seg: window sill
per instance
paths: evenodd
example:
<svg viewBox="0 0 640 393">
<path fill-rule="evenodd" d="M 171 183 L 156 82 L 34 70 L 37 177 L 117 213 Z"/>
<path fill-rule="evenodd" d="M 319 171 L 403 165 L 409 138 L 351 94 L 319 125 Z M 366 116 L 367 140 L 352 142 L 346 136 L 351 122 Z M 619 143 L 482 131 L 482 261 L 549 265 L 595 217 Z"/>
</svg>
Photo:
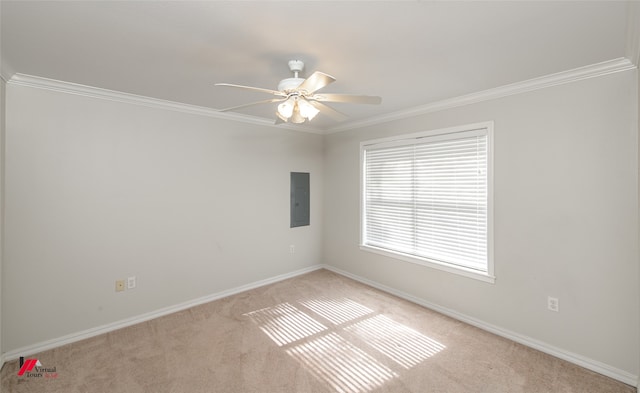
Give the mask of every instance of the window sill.
<svg viewBox="0 0 640 393">
<path fill-rule="evenodd" d="M 423 258 L 416 257 L 412 255 L 389 251 L 389 250 L 379 248 L 365 245 L 360 245 L 361 250 L 369 252 L 412 263 L 455 274 L 494 284 L 495 282 L 495 278 L 492 274 L 480 272 L 472 269 L 457 266 Z"/>
</svg>

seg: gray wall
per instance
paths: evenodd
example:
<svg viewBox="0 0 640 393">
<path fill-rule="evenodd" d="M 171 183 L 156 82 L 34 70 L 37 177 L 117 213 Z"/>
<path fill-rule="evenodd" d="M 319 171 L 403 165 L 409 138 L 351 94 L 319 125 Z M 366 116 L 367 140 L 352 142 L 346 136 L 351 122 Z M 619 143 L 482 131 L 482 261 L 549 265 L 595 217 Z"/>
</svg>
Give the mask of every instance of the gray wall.
<svg viewBox="0 0 640 393">
<path fill-rule="evenodd" d="M 323 262 L 438 305 L 636 375 L 640 369 L 638 217 L 638 72 L 628 71 L 325 137 L 8 84 L 6 88 L 5 235 L 2 281 L 2 348 L 4 352 L 96 327 Z M 360 251 L 358 244 L 359 218 L 359 141 L 375 138 L 486 121 L 495 121 L 495 285 Z M 289 229 L 289 175 L 290 171 L 311 171 L 311 227 Z M 138 289 L 115 294 L 114 281 L 132 275 L 138 277 Z M 546 311 L 547 295 L 560 298 L 560 313 Z M 289 254 L 289 244 L 296 244 L 296 254 Z"/>
<path fill-rule="evenodd" d="M 339 269 L 392 288 L 444 308 L 636 375 L 639 368 L 639 344 L 638 183 L 637 72 L 629 71 L 563 85 L 356 130 L 329 135 L 325 140 L 325 195 L 324 262 Z M 496 284 L 491 284 L 359 250 L 359 141 L 480 122 L 495 121 L 494 231 Z M 560 312 L 547 311 L 548 295 L 559 298 Z"/>
<path fill-rule="evenodd" d="M 4 351 L 8 351 L 110 323 L 308 267 L 320 263 L 322 214 L 322 136 L 223 120 L 202 116 L 7 84 L 5 253 L 3 283 Z M 289 229 L 290 171 L 311 172 L 311 226 Z M 137 276 L 137 289 L 115 293 L 115 279 Z M 289 245 L 296 245 L 296 254 L 289 253 Z"/>
</svg>

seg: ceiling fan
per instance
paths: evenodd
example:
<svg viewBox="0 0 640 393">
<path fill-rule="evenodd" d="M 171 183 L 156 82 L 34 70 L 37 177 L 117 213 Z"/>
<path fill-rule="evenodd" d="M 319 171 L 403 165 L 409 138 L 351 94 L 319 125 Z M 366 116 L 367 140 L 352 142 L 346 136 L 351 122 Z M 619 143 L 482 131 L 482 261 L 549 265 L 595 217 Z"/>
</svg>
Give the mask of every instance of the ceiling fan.
<svg viewBox="0 0 640 393">
<path fill-rule="evenodd" d="M 299 73 L 304 69 L 304 62 L 299 60 L 290 60 L 288 66 L 295 76 L 280 81 L 276 90 L 225 83 L 217 83 L 216 86 L 224 86 L 251 90 L 271 94 L 274 98 L 232 107 L 219 110 L 223 112 L 256 105 L 280 102 L 276 111 L 276 124 L 291 122 L 297 124 L 303 123 L 311 120 L 320 112 L 338 121 L 344 121 L 348 116 L 322 103 L 327 102 L 367 104 L 381 104 L 381 97 L 358 95 L 320 93 L 316 92 L 336 80 L 328 74 L 317 71 L 305 79 L 299 77 Z"/>
</svg>

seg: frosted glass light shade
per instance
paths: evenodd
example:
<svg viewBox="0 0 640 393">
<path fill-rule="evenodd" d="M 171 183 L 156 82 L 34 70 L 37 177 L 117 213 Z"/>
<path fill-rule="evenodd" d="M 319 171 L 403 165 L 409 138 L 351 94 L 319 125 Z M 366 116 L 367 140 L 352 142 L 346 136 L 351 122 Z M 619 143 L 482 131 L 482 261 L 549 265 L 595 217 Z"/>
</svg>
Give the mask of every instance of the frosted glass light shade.
<svg viewBox="0 0 640 393">
<path fill-rule="evenodd" d="M 319 113 L 319 110 L 305 100 L 301 100 L 298 102 L 298 106 L 300 113 L 300 115 L 304 118 L 311 120 Z"/>
<path fill-rule="evenodd" d="M 295 103 L 292 98 L 289 98 L 289 99 L 282 103 L 278 105 L 278 111 L 282 117 L 286 119 L 290 118 L 292 116 L 294 109 Z"/>
</svg>

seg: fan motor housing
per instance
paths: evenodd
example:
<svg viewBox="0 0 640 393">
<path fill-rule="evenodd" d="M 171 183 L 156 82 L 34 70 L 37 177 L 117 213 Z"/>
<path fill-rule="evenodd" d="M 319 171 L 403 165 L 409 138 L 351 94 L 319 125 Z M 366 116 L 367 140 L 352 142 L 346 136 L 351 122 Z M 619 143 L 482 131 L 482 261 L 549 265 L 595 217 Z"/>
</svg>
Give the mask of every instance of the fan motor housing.
<svg viewBox="0 0 640 393">
<path fill-rule="evenodd" d="M 293 90 L 297 88 L 305 79 L 301 78 L 288 78 L 280 81 L 276 90 L 284 92 Z"/>
</svg>

